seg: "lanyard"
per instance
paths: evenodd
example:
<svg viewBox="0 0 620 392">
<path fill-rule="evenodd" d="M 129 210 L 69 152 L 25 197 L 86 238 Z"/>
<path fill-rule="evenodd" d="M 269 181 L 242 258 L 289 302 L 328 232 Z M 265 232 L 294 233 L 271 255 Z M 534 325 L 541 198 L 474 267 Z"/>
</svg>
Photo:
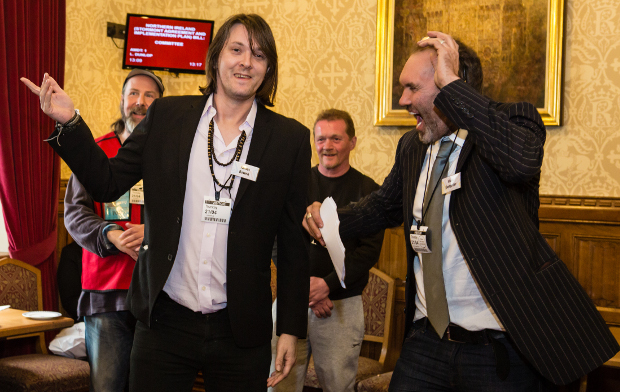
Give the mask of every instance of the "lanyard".
<svg viewBox="0 0 620 392">
<path fill-rule="evenodd" d="M 427 206 L 426 211 L 424 211 L 424 203 L 429 179 L 430 167 L 430 159 L 432 155 L 432 144 L 430 147 L 431 150 L 429 156 L 429 163 L 427 167 L 427 173 L 424 190 L 422 204 L 422 215 L 420 221 L 416 221 L 418 230 L 420 226 L 424 222 L 424 218 L 428 210 L 430 203 L 439 184 L 442 180 L 443 175 L 449 163 L 449 159 L 455 148 L 456 144 L 456 137 L 458 137 L 458 133 L 460 129 L 456 131 L 455 140 L 451 148 L 443 168 L 441 174 L 434 187 L 429 198 L 429 202 Z"/>
<path fill-rule="evenodd" d="M 238 141 L 235 153 L 228 163 L 220 163 L 215 155 L 213 146 L 214 124 L 214 119 L 212 118 L 209 124 L 208 141 L 208 148 L 209 166 L 214 184 L 215 194 L 215 199 L 219 201 L 221 191 L 225 189 L 228 190 L 230 196 L 232 199 L 232 189 L 236 176 L 231 174 L 224 183 L 223 186 L 216 178 L 213 167 L 213 159 L 220 166 L 225 167 L 231 165 L 235 160 L 239 161 L 246 138 L 246 134 L 243 130 Z M 231 178 L 232 178 L 230 185 L 226 185 Z M 217 190 L 217 185 L 220 185 L 220 191 Z"/>
</svg>

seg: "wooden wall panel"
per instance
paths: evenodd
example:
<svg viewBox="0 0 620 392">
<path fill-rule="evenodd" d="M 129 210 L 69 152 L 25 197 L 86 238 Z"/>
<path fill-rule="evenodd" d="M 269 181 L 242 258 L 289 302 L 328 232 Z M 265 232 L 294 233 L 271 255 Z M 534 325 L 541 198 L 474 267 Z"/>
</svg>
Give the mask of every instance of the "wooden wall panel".
<svg viewBox="0 0 620 392">
<path fill-rule="evenodd" d="M 582 198 L 559 196 L 542 196 L 539 210 L 540 230 L 551 246 L 584 288 L 609 325 L 620 325 L 620 199 L 604 198 Z"/>
</svg>

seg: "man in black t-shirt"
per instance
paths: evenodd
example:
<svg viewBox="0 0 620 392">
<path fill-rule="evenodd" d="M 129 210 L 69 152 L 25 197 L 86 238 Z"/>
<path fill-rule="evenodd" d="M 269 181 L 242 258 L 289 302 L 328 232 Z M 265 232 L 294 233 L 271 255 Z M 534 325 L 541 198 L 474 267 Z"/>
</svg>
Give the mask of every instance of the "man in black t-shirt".
<svg viewBox="0 0 620 392">
<path fill-rule="evenodd" d="M 379 259 L 383 238 L 383 231 L 375 235 L 343 241 L 345 248 L 345 272 L 344 286 L 339 280 L 327 249 L 312 240 L 310 247 L 310 283 L 308 339 L 299 341 L 297 348 L 297 361 L 288 378 L 276 387 L 276 391 L 302 391 L 310 353 L 314 356 L 315 367 L 319 381 L 324 391 L 353 391 L 359 356 L 364 333 L 364 321 L 361 294 L 368 281 L 368 271 Z M 353 121 L 347 112 L 334 109 L 328 109 L 319 114 L 314 126 L 314 140 L 320 163 L 311 169 L 308 202 L 322 201 L 330 195 L 339 208 L 356 201 L 380 187 L 373 180 L 350 166 L 349 157 L 357 142 Z"/>
</svg>

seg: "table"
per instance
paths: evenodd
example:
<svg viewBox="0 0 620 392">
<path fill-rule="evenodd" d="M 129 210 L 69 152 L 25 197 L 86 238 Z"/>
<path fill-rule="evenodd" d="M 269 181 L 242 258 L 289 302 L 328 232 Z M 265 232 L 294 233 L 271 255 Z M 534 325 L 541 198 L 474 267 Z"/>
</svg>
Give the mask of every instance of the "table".
<svg viewBox="0 0 620 392">
<path fill-rule="evenodd" d="M 27 335 L 51 330 L 60 329 L 72 326 L 74 323 L 73 319 L 65 317 L 60 317 L 48 320 L 36 320 L 27 318 L 21 315 L 27 311 L 10 308 L 0 312 L 0 339 L 13 338 L 21 337 L 23 335 Z"/>
</svg>

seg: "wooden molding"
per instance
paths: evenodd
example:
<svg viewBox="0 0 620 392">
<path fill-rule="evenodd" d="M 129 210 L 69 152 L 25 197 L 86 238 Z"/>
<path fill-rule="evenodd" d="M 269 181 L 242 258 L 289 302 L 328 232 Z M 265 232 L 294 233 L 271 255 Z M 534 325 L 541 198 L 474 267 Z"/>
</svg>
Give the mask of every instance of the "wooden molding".
<svg viewBox="0 0 620 392">
<path fill-rule="evenodd" d="M 539 218 L 541 222 L 545 221 L 582 222 L 600 223 L 604 225 L 620 223 L 620 198 L 598 197 L 594 197 L 586 196 L 582 197 L 555 195 L 545 195 L 540 197 Z"/>
</svg>

